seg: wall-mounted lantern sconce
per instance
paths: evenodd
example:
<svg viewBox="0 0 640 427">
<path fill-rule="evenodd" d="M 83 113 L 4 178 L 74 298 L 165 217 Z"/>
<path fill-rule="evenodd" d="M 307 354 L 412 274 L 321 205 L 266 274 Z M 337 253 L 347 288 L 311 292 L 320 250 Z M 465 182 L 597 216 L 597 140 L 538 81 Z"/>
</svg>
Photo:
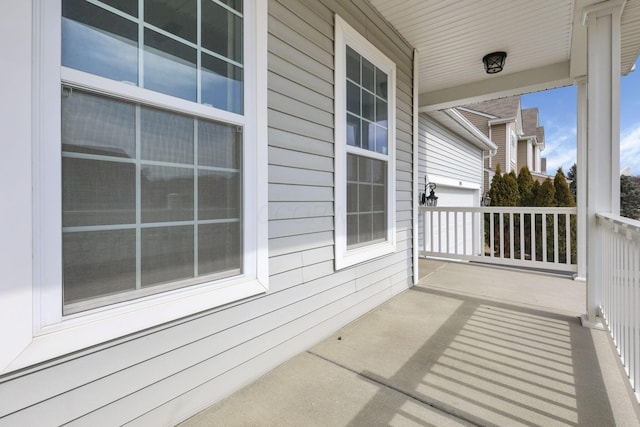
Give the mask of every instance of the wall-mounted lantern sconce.
<svg viewBox="0 0 640 427">
<path fill-rule="evenodd" d="M 438 198 L 435 194 L 436 184 L 431 182 L 427 183 L 427 180 L 425 176 L 425 187 L 424 191 L 420 196 L 420 205 L 425 206 L 432 207 L 436 207 Z M 426 195 L 428 188 L 430 192 L 428 196 Z"/>
<path fill-rule="evenodd" d="M 481 202 L 481 206 L 490 206 L 491 202 L 491 198 L 489 192 L 485 192 L 485 193 L 482 197 Z"/>
<path fill-rule="evenodd" d="M 503 70 L 507 53 L 503 51 L 498 51 L 487 54 L 483 57 L 483 61 L 485 69 L 487 74 L 493 74 L 501 72 Z"/>
</svg>

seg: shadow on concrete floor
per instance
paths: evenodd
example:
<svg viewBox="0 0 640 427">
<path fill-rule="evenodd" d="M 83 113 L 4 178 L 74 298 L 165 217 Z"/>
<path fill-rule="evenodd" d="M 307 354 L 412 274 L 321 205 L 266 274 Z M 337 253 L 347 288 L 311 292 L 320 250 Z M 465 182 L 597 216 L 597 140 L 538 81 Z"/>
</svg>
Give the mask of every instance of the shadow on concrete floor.
<svg viewBox="0 0 640 427">
<path fill-rule="evenodd" d="M 471 425 L 535 426 L 639 426 L 638 409 L 606 332 L 582 328 L 577 317 L 582 303 L 567 307 L 567 303 L 583 297 L 583 286 L 569 280 L 529 274 L 497 273 L 484 267 L 436 262 L 430 264 L 432 269 L 418 285 L 348 325 L 331 337 L 282 365 L 253 384 L 192 418 L 184 425 L 267 426 L 365 426 L 388 425 L 452 426 Z M 533 288 L 546 295 L 531 295 Z M 519 295 L 518 289 L 525 290 L 530 295 Z"/>
</svg>

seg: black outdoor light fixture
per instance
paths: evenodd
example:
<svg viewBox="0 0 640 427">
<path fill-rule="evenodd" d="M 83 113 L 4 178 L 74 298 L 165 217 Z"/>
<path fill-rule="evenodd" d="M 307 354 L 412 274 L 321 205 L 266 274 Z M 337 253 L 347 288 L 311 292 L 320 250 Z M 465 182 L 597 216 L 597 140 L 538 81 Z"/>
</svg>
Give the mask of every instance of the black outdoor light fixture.
<svg viewBox="0 0 640 427">
<path fill-rule="evenodd" d="M 481 202 L 481 206 L 490 206 L 491 200 L 491 198 L 489 192 L 485 192 L 485 193 L 482 197 Z"/>
<path fill-rule="evenodd" d="M 436 207 L 438 198 L 435 194 L 436 184 L 431 182 L 427 183 L 427 180 L 425 176 L 425 188 L 424 192 L 420 196 L 420 205 L 431 207 Z M 428 188 L 430 191 L 430 195 L 426 196 L 427 190 Z"/>
<path fill-rule="evenodd" d="M 483 57 L 483 61 L 485 69 L 487 74 L 493 74 L 498 73 L 503 70 L 507 53 L 503 51 L 498 51 L 487 54 Z"/>
</svg>

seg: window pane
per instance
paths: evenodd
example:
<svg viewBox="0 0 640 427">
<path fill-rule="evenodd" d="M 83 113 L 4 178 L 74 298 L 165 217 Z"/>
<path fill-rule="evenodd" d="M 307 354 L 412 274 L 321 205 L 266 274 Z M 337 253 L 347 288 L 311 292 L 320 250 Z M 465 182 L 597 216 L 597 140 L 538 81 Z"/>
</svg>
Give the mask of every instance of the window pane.
<svg viewBox="0 0 640 427">
<path fill-rule="evenodd" d="M 358 183 L 347 183 L 347 212 L 349 213 L 358 212 Z"/>
<path fill-rule="evenodd" d="M 371 178 L 372 176 L 371 182 L 379 184 L 385 184 L 385 186 L 387 182 L 386 173 L 386 162 L 381 161 L 377 160 L 371 160 L 371 169 L 372 173 Z"/>
<path fill-rule="evenodd" d="M 386 220 L 387 203 L 386 162 L 362 156 L 347 154 L 347 161 L 347 246 L 361 245 L 373 241 L 386 238 L 387 225 Z"/>
<path fill-rule="evenodd" d="M 119 81 L 138 83 L 138 26 L 134 23 L 105 10 L 80 0 L 64 0 L 62 7 L 62 65 L 93 74 Z"/>
<path fill-rule="evenodd" d="M 207 0 L 202 2 L 202 47 L 239 63 L 243 63 L 243 22 L 241 18 L 217 4 Z"/>
<path fill-rule="evenodd" d="M 375 93 L 375 68 L 373 64 L 364 58 L 362 58 L 362 86 L 373 93 Z"/>
<path fill-rule="evenodd" d="M 197 43 L 197 4 L 196 0 L 167 1 L 165 0 L 145 0 L 144 11 L 144 17 L 145 21 L 159 28 L 193 43 Z"/>
<path fill-rule="evenodd" d="M 64 285 L 63 290 L 65 304 L 86 300 L 92 298 L 118 293 L 135 289 L 136 277 L 136 247 L 135 230 L 114 230 L 106 231 L 72 232 L 63 234 Z"/>
<path fill-rule="evenodd" d="M 366 91 L 362 91 L 362 117 L 367 120 L 372 122 L 375 121 L 375 102 L 374 95 Z"/>
<path fill-rule="evenodd" d="M 386 223 L 386 213 L 374 213 L 372 216 L 373 223 L 372 224 L 372 240 L 386 239 L 386 231 L 387 230 Z"/>
<path fill-rule="evenodd" d="M 196 101 L 196 81 L 197 75 L 196 71 L 197 53 L 195 49 L 146 28 L 144 34 L 145 39 L 144 58 L 144 87 L 153 90 L 192 101 Z"/>
<path fill-rule="evenodd" d="M 194 118 L 154 109 L 142 107 L 141 112 L 141 156 L 143 160 L 151 160 L 175 163 L 186 163 L 193 164 L 194 154 Z"/>
<path fill-rule="evenodd" d="M 62 123 L 61 127 L 62 151 L 117 157 L 135 158 L 135 105 L 103 97 L 96 96 L 74 89 L 64 88 L 61 104 Z"/>
<path fill-rule="evenodd" d="M 198 193 L 198 220 L 223 219 L 239 219 L 240 215 L 241 197 L 241 182 L 240 173 L 199 170 Z"/>
<path fill-rule="evenodd" d="M 227 62 L 209 55 L 202 53 L 201 58 L 202 65 L 201 69 L 202 87 L 201 102 L 224 110 L 242 114 L 244 102 L 243 95 L 243 69 Z"/>
<path fill-rule="evenodd" d="M 375 151 L 376 137 L 375 129 L 375 125 L 369 122 L 363 121 L 363 139 L 364 143 L 363 148 L 367 149 L 371 151 Z"/>
<path fill-rule="evenodd" d="M 174 227 L 163 227 L 142 229 L 142 243 L 141 278 L 142 286 L 150 286 L 182 279 L 194 277 L 194 235 L 193 226 L 176 226 Z"/>
<path fill-rule="evenodd" d="M 356 182 L 357 181 L 358 171 L 357 165 L 358 161 L 358 156 L 350 154 L 347 154 L 347 181 L 352 181 Z"/>
<path fill-rule="evenodd" d="M 387 154 L 388 150 L 388 130 L 385 128 L 379 126 L 375 126 L 375 147 L 375 151 L 383 154 Z M 374 149 L 372 146 L 371 149 Z M 372 124 L 372 128 L 374 127 Z"/>
<path fill-rule="evenodd" d="M 359 243 L 369 242 L 373 240 L 372 229 L 372 215 L 367 213 L 368 214 L 362 214 L 358 215 L 359 224 L 358 225 L 358 235 Z"/>
<path fill-rule="evenodd" d="M 372 205 L 371 207 L 372 211 L 384 211 L 386 207 L 386 194 L 385 187 L 380 185 L 372 185 Z"/>
<path fill-rule="evenodd" d="M 348 82 L 347 85 L 347 111 L 359 116 L 361 115 L 361 101 L 360 92 L 361 92 L 360 88 L 352 83 Z"/>
<path fill-rule="evenodd" d="M 347 246 L 351 246 L 359 244 L 358 237 L 358 214 L 351 214 L 347 216 Z"/>
<path fill-rule="evenodd" d="M 347 113 L 347 136 L 346 140 L 348 145 L 356 146 L 361 147 L 361 120 L 357 117 Z"/>
<path fill-rule="evenodd" d="M 387 95 L 388 87 L 387 89 L 388 80 L 388 76 L 380 69 L 376 68 L 376 95 L 387 101 Z"/>
<path fill-rule="evenodd" d="M 347 46 L 346 53 L 347 60 L 346 62 L 347 78 L 355 82 L 356 84 L 360 84 L 361 81 L 360 76 L 360 55 L 351 48 Z"/>
<path fill-rule="evenodd" d="M 358 212 L 370 212 L 371 208 L 372 196 L 371 185 L 363 184 L 358 185 Z"/>
<path fill-rule="evenodd" d="M 372 163 L 374 160 L 362 156 L 358 156 L 359 169 L 358 170 L 358 181 L 361 183 L 366 183 L 371 182 L 371 173 Z"/>
<path fill-rule="evenodd" d="M 127 224 L 135 223 L 135 164 L 94 160 L 90 159 L 62 158 L 62 214 L 64 227 L 72 227 L 94 225 Z"/>
<path fill-rule="evenodd" d="M 194 174 L 193 169 L 158 166 L 143 166 L 141 172 L 142 223 L 194 220 Z"/>
<path fill-rule="evenodd" d="M 212 224 L 200 225 L 198 231 L 198 265 L 199 275 L 224 272 L 224 271 L 237 270 L 241 268 L 241 242 L 242 238 L 240 230 L 239 222 L 232 223 Z"/>
<path fill-rule="evenodd" d="M 379 125 L 387 127 L 388 113 L 388 103 L 380 98 L 376 98 L 376 107 L 375 122 Z"/>
<path fill-rule="evenodd" d="M 242 156 L 242 136 L 241 129 L 236 126 L 201 120 L 198 123 L 198 165 L 234 169 L 240 169 Z"/>
</svg>

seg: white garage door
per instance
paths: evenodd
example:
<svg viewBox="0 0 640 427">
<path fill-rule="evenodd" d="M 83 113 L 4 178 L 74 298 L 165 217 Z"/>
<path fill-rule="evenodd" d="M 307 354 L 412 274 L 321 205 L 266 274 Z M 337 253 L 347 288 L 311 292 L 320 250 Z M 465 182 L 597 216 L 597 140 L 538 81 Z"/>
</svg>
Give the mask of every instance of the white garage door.
<svg viewBox="0 0 640 427">
<path fill-rule="evenodd" d="M 479 207 L 479 190 L 475 189 L 463 188 L 438 185 L 436 189 L 436 194 L 438 197 L 438 206 L 447 207 Z"/>
</svg>

